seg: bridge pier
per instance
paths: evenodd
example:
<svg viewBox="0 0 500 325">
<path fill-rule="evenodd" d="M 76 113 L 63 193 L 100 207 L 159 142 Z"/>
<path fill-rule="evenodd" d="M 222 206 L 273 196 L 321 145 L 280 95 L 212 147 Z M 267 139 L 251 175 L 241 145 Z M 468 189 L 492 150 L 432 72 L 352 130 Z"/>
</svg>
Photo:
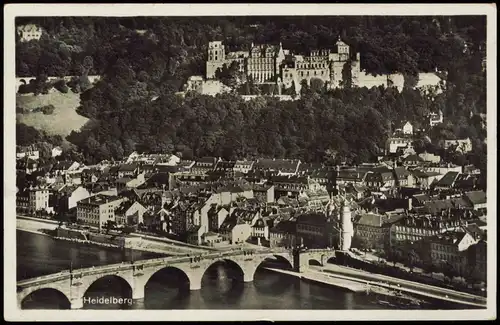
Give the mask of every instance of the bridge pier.
<svg viewBox="0 0 500 325">
<path fill-rule="evenodd" d="M 132 292 L 132 298 L 135 300 L 139 299 L 143 299 L 145 295 L 145 286 L 141 284 L 136 284 L 133 289 Z"/>
<path fill-rule="evenodd" d="M 244 280 L 245 284 L 247 282 L 252 282 L 254 278 L 254 273 L 256 272 L 245 272 L 244 275 Z"/>
<path fill-rule="evenodd" d="M 190 290 L 193 291 L 197 290 L 201 290 L 201 285 L 203 274 L 204 273 L 199 274 L 195 273 L 192 273 L 188 275 L 188 276 L 190 284 Z"/>
<path fill-rule="evenodd" d="M 83 301 L 83 296 L 82 298 L 78 298 L 71 300 L 71 309 L 82 309 L 84 304 Z"/>
</svg>

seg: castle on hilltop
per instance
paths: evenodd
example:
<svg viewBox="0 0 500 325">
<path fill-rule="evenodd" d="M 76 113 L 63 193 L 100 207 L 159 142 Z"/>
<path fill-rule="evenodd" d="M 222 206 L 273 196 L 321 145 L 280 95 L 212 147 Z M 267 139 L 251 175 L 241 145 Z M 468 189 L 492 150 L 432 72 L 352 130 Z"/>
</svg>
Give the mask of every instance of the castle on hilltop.
<svg viewBox="0 0 500 325">
<path fill-rule="evenodd" d="M 344 66 L 348 63 L 351 74 L 352 84 L 357 85 L 360 72 L 360 52 L 355 55 L 351 55 L 349 46 L 339 38 L 334 50 L 326 49 L 310 51 L 309 55 L 295 55 L 284 49 L 281 43 L 277 46 L 268 44 L 258 45 L 252 44 L 249 51 L 226 52 L 223 43 L 219 41 L 210 42 L 208 48 L 208 59 L 206 63 L 206 79 L 215 79 L 216 70 L 225 66 L 230 66 L 233 62 L 237 62 L 240 70 L 247 79 L 251 78 L 256 84 L 277 83 L 287 88 L 291 87 L 294 81 L 297 87 L 303 79 L 309 83 L 312 78 L 322 79 L 330 88 L 341 87 Z"/>
<path fill-rule="evenodd" d="M 282 44 L 276 45 L 265 44 L 256 45 L 252 43 L 249 51 L 238 51 L 226 53 L 224 45 L 221 41 L 213 41 L 208 44 L 208 56 L 206 64 L 206 78 L 209 83 L 216 79 L 216 71 L 225 65 L 229 67 L 232 63 L 236 62 L 243 77 L 247 80 L 251 79 L 256 84 L 276 84 L 280 92 L 295 85 L 296 92 L 300 91 L 301 83 L 304 79 L 309 85 L 313 78 L 322 80 L 328 88 L 341 88 L 346 84 L 344 78 L 348 72 L 351 87 L 365 87 L 369 88 L 382 86 L 395 88 L 400 92 L 405 86 L 405 76 L 401 73 L 373 75 L 361 69 L 360 62 L 360 52 L 352 53 L 349 46 L 339 38 L 333 49 L 312 50 L 306 55 L 293 54 L 290 50 L 283 49 Z M 447 84 L 441 73 L 427 72 L 421 72 L 418 76 L 418 83 L 411 88 L 423 91 L 433 90 L 436 94 L 442 92 Z"/>
</svg>

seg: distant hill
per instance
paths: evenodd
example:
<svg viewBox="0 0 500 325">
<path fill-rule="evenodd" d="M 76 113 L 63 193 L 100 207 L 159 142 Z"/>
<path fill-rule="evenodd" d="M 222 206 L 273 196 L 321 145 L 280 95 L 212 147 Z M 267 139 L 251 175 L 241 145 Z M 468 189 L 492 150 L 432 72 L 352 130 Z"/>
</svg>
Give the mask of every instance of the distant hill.
<svg viewBox="0 0 500 325">
<path fill-rule="evenodd" d="M 31 95 L 16 95 L 16 106 L 22 108 L 27 111 L 43 106 L 51 104 L 55 107 L 53 114 L 49 115 L 45 115 L 40 112 L 34 113 L 16 114 L 17 121 L 46 132 L 50 135 L 60 135 L 65 138 L 71 131 L 80 129 L 89 119 L 80 115 L 76 112 L 76 108 L 80 105 L 80 94 L 69 92 L 65 94 L 55 91 L 48 94 L 35 96 Z"/>
</svg>

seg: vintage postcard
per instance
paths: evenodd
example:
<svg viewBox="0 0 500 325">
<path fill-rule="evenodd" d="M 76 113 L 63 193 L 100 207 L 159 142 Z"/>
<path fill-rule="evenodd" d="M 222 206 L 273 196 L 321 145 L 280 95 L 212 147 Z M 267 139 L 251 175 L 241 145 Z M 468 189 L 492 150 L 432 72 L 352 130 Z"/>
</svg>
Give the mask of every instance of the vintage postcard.
<svg viewBox="0 0 500 325">
<path fill-rule="evenodd" d="M 4 160 L 5 308 L 7 320 L 126 320 L 395 320 L 496 319 L 496 6 L 492 4 L 406 4 L 402 5 L 340 4 L 223 4 L 86 4 L 10 4 L 4 9 Z"/>
</svg>

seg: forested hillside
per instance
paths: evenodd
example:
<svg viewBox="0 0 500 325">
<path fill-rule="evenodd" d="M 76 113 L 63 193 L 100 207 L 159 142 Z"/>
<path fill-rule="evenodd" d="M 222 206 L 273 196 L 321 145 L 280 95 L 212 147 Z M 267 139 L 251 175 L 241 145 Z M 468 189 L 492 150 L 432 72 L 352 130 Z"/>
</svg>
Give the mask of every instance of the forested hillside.
<svg viewBox="0 0 500 325">
<path fill-rule="evenodd" d="M 310 161 L 336 158 L 354 163 L 373 160 L 383 146 L 389 131 L 403 121 L 408 120 L 417 125 L 425 125 L 425 115 L 431 110 L 443 109 L 446 123 L 433 132 L 436 139 L 452 136 L 470 136 L 475 146 L 475 155 L 467 158 L 473 160 L 485 153 L 484 132 L 477 123 L 470 122 L 470 113 L 485 113 L 485 74 L 480 67 L 485 49 L 485 18 L 475 17 L 324 17 L 252 17 L 160 18 L 148 17 L 122 18 L 53 17 L 18 19 L 17 24 L 31 22 L 41 25 L 47 32 L 40 42 L 17 43 L 16 52 L 16 69 L 18 76 L 38 75 L 78 75 L 83 71 L 104 76 L 93 88 L 81 94 L 80 113 L 95 122 L 80 133 L 72 133 L 68 139 L 79 147 L 90 162 L 112 157 L 119 158 L 135 149 L 181 151 L 185 156 L 218 155 L 228 158 L 264 156 L 301 158 Z M 308 89 L 304 86 L 301 99 L 293 103 L 261 98 L 246 103 L 233 93 L 212 97 L 189 94 L 185 100 L 174 95 L 190 75 L 204 74 L 207 43 L 212 40 L 222 40 L 232 50 L 254 43 L 283 43 L 283 47 L 299 53 L 315 48 L 332 48 L 339 34 L 356 51 L 361 52 L 362 67 L 372 74 L 399 72 L 412 76 L 420 71 L 447 71 L 447 92 L 437 96 L 424 95 L 407 88 L 400 94 L 391 89 L 349 89 L 329 91 L 319 88 Z"/>
</svg>

